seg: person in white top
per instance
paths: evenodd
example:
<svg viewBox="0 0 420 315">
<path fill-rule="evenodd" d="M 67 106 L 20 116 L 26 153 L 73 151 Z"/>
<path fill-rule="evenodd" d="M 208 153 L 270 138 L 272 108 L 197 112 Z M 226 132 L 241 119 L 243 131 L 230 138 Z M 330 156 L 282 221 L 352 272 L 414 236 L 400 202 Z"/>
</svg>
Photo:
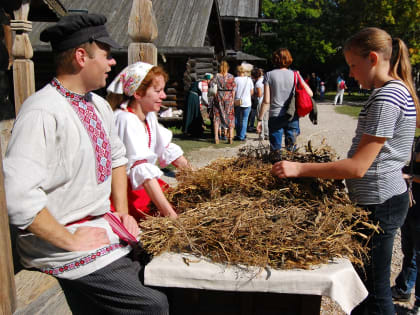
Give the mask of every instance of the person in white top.
<svg viewBox="0 0 420 315">
<path fill-rule="evenodd" d="M 127 309 L 132 314 L 168 314 L 168 300 L 162 292 L 142 286 L 141 279 L 142 264 L 131 256 L 139 231 L 137 223 L 128 213 L 126 192 L 127 185 L 125 149 L 115 130 L 112 111 L 108 103 L 101 97 L 91 92 L 105 86 L 108 73 L 116 63 L 110 55 L 110 47 L 119 47 L 109 36 L 105 28 L 106 16 L 94 14 L 66 15 L 58 23 L 48 27 L 41 32 L 40 40 L 51 43 L 56 64 L 56 76 L 50 83 L 25 100 L 16 119 L 4 161 L 5 189 L 10 222 L 19 229 L 17 244 L 19 256 L 24 267 L 35 268 L 44 273 L 57 277 L 65 293 L 73 313 L 128 314 Z M 117 212 L 110 213 L 110 192 Z"/>
<path fill-rule="evenodd" d="M 257 109 L 256 114 L 258 114 L 261 108 L 264 96 L 264 90 L 263 77 L 264 73 L 262 69 L 256 69 L 255 74 L 256 79 L 254 96 L 256 95 L 258 99 L 258 105 Z M 268 139 L 269 134 L 268 129 L 268 122 L 269 116 L 268 111 L 264 114 L 262 122 L 262 130 L 260 134 L 259 135 L 259 140 Z"/>
<path fill-rule="evenodd" d="M 345 82 L 341 75 L 339 75 L 337 79 L 337 92 L 334 98 L 334 100 L 333 104 L 335 105 L 339 104 L 341 105 L 343 101 L 343 98 L 345 90 L 347 87 Z"/>
<path fill-rule="evenodd" d="M 236 86 L 235 89 L 235 100 L 242 99 L 242 104 L 238 106 L 235 106 L 235 118 L 236 140 L 245 141 L 246 139 L 246 135 L 248 122 L 248 118 L 250 113 L 251 107 L 251 97 L 254 92 L 254 85 L 251 78 L 245 75 L 245 70 L 242 64 L 237 68 L 238 72 L 238 76 L 235 79 Z"/>
<path fill-rule="evenodd" d="M 199 90 L 201 91 L 200 102 L 200 110 L 203 111 L 203 108 L 209 106 L 208 91 L 209 87 L 209 83 L 213 76 L 212 74 L 208 73 L 206 73 L 203 80 L 199 81 L 198 86 Z"/>
<path fill-rule="evenodd" d="M 143 62 L 137 62 L 126 67 L 114 80 L 109 86 L 107 90 L 109 92 L 108 99 L 112 107 L 117 108 L 114 113 L 117 132 L 126 147 L 128 162 L 126 170 L 129 178 L 129 189 L 128 193 L 129 213 L 138 219 L 144 218 L 145 214 L 150 214 L 151 210 L 149 206 L 151 200 L 162 216 L 177 217 L 176 211 L 166 198 L 162 190 L 167 184 L 158 179 L 163 173 L 156 164 L 158 160 L 162 168 L 170 164 L 178 168 L 189 168 L 190 166 L 181 149 L 178 145 L 171 143 L 172 133 L 158 123 L 156 115 L 160 108 L 163 100 L 166 96 L 164 89 L 168 76 L 162 68 Z"/>
</svg>

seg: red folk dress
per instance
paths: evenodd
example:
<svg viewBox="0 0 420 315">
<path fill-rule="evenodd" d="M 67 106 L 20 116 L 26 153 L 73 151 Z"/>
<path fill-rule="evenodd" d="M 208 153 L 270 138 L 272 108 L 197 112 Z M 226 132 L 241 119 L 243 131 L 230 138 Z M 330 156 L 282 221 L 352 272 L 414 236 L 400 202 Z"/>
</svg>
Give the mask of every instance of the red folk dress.
<svg viewBox="0 0 420 315">
<path fill-rule="evenodd" d="M 183 155 L 182 149 L 177 145 L 171 142 L 172 138 L 172 132 L 160 125 L 154 112 L 148 113 L 146 116 L 145 126 L 134 113 L 118 109 L 114 113 L 115 121 L 118 135 L 126 147 L 126 155 L 128 160 L 127 167 L 127 174 L 129 179 L 128 188 L 128 193 L 129 213 L 137 219 L 143 219 L 145 214 L 150 214 L 150 199 L 143 186 L 144 180 L 156 178 L 164 191 L 169 186 L 159 178 L 163 173 L 156 164 L 158 161 L 161 167 L 165 167 Z"/>
</svg>

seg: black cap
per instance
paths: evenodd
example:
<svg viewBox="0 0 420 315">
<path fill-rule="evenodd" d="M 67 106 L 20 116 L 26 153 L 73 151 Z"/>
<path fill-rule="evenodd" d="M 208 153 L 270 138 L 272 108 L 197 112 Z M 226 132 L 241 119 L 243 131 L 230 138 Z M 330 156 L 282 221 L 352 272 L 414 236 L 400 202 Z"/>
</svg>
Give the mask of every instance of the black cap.
<svg viewBox="0 0 420 315">
<path fill-rule="evenodd" d="M 51 42 L 52 49 L 59 52 L 74 48 L 84 43 L 95 41 L 106 44 L 114 48 L 121 48 L 115 41 L 111 39 L 106 29 L 105 24 L 107 20 L 105 16 L 98 14 L 75 14 L 73 15 L 68 15 L 61 18 L 55 25 L 48 27 L 41 32 L 40 36 L 40 40 L 46 42 Z"/>
</svg>

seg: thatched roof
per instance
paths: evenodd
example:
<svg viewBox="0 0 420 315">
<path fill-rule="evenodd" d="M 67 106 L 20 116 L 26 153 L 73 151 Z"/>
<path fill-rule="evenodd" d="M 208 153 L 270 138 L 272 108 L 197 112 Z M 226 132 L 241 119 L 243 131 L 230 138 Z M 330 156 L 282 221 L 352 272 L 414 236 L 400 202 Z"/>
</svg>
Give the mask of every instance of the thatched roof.
<svg viewBox="0 0 420 315">
<path fill-rule="evenodd" d="M 220 14 L 223 17 L 238 17 L 257 18 L 259 13 L 259 5 L 261 0 L 219 0 Z"/>
<path fill-rule="evenodd" d="M 158 25 L 159 34 L 155 44 L 158 46 L 185 47 L 203 47 L 211 12 L 214 0 L 181 0 L 183 1 L 153 0 L 153 6 Z"/>
<path fill-rule="evenodd" d="M 211 0 L 153 0 L 153 7 L 158 26 L 158 36 L 154 43 L 158 47 L 204 47 L 211 14 L 213 9 L 213 5 L 217 5 L 217 1 Z M 128 20 L 132 4 L 132 0 L 101 0 L 97 1 L 93 0 L 89 1 L 83 0 L 60 0 L 68 11 L 79 10 L 91 13 L 96 13 L 105 14 L 108 20 L 107 24 L 107 28 L 112 38 L 116 41 L 126 50 L 131 40 L 127 34 Z M 34 23 L 32 32 L 30 34 L 30 39 L 35 50 L 49 49 L 49 45 L 39 41 L 39 33 L 49 24 L 45 23 Z"/>
</svg>

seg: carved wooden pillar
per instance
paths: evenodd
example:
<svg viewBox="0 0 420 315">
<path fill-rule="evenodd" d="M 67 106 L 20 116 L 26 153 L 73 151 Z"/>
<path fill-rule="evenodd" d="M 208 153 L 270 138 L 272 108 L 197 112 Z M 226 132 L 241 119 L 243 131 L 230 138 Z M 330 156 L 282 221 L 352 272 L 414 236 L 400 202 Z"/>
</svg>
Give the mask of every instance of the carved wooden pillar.
<svg viewBox="0 0 420 315">
<path fill-rule="evenodd" d="M 143 61 L 157 66 L 157 49 L 155 45 L 151 43 L 158 35 L 157 25 L 153 9 L 151 0 L 133 0 L 133 2 L 128 24 L 128 33 L 133 42 L 129 44 L 128 51 L 128 65 L 138 61 Z"/>
<path fill-rule="evenodd" d="M 19 10 L 14 11 L 15 20 L 11 20 L 11 29 L 16 33 L 12 51 L 14 58 L 13 75 L 15 99 L 15 110 L 17 114 L 23 101 L 29 96 L 35 92 L 34 65 L 31 59 L 33 55 L 33 51 L 28 34 L 26 34 L 32 30 L 32 22 L 27 20 L 29 11 L 29 3 L 24 3 Z"/>
<path fill-rule="evenodd" d="M 0 260 L 0 314 L 5 315 L 13 314 L 16 308 L 16 290 L 14 276 L 14 272 L 10 237 L 8 216 L 5 198 L 4 184 L 2 168 L 1 147 L 0 150 L 0 253 L 1 251 Z"/>
<path fill-rule="evenodd" d="M 240 27 L 240 22 L 236 17 L 235 19 L 235 23 L 234 40 L 234 50 L 236 51 L 240 51 L 241 49 L 241 42 Z"/>
</svg>

